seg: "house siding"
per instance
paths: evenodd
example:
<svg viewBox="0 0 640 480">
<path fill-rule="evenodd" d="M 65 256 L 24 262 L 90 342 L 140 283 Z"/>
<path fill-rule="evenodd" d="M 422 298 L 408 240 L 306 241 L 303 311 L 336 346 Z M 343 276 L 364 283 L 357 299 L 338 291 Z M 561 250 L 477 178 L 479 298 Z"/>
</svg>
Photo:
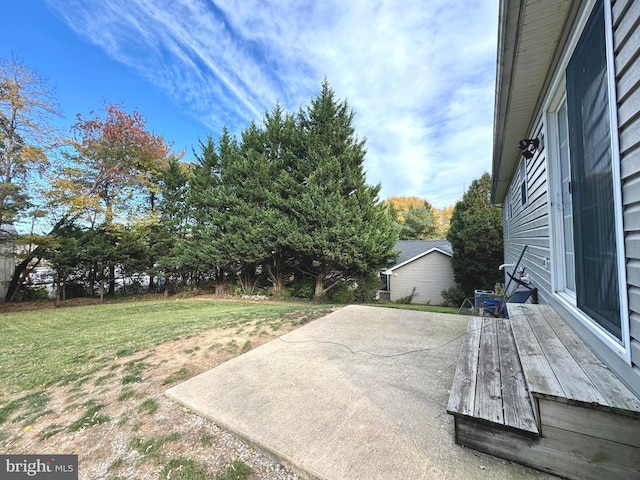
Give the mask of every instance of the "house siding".
<svg viewBox="0 0 640 480">
<path fill-rule="evenodd" d="M 640 2 L 629 0 L 612 2 L 612 12 L 618 121 L 619 129 L 623 214 L 629 307 L 632 372 L 636 382 L 640 385 L 640 57 Z"/>
<path fill-rule="evenodd" d="M 527 246 L 527 253 L 523 258 L 520 264 L 535 282 L 535 286 L 539 289 L 539 299 L 544 302 L 551 290 L 551 275 L 549 267 L 550 251 L 550 241 L 548 207 L 547 173 L 546 160 L 546 149 L 543 147 L 537 151 L 533 158 L 527 161 L 526 177 L 528 196 L 526 204 L 522 205 L 520 193 L 520 187 L 522 180 L 517 170 L 511 185 L 509 198 L 511 202 L 512 216 L 509 222 L 509 231 L 505 241 L 505 263 L 512 264 L 517 261 L 525 245 Z M 542 122 L 538 121 L 536 127 L 532 133 L 531 138 L 539 136 L 542 131 Z"/>
<path fill-rule="evenodd" d="M 444 302 L 441 291 L 455 285 L 451 263 L 451 257 L 438 251 L 434 251 L 426 255 L 394 270 L 391 275 L 390 296 L 391 301 L 397 301 L 412 294 L 415 286 L 415 292 L 411 303 L 440 305 Z"/>
<path fill-rule="evenodd" d="M 551 264 L 553 257 L 550 247 L 549 205 L 547 147 L 545 143 L 527 164 L 528 201 L 522 207 L 519 194 L 519 168 L 515 169 L 507 198 L 511 203 L 512 215 L 505 224 L 510 229 L 505 234 L 505 263 L 514 263 L 518 258 L 524 246 L 528 245 L 527 252 L 521 263 L 539 291 L 539 302 L 551 304 L 604 361 L 636 394 L 640 396 L 640 2 L 618 0 L 612 3 L 612 15 L 620 161 L 628 300 L 629 304 L 631 365 L 629 365 L 572 316 L 562 304 L 553 295 Z M 529 133 L 529 138 L 549 138 L 544 122 L 543 111 L 539 110 L 533 127 Z M 504 208 L 505 216 L 510 208 Z"/>
</svg>

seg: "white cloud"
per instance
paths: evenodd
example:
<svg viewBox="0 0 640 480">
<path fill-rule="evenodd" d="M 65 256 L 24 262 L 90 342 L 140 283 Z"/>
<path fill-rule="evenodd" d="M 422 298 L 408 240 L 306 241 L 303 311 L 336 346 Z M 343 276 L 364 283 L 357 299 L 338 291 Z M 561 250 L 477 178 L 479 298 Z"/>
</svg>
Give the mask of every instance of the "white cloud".
<svg viewBox="0 0 640 480">
<path fill-rule="evenodd" d="M 383 182 L 382 195 L 421 195 L 437 206 L 449 205 L 461 195 L 463 186 L 490 168 L 497 6 L 493 0 L 415 0 L 395 1 L 341 0 L 309 1 L 219 0 L 213 3 L 196 0 L 171 1 L 167 0 L 76 0 L 72 2 L 53 2 L 49 4 L 75 31 L 167 92 L 177 105 L 191 112 L 216 133 L 223 124 L 236 131 L 260 116 L 278 101 L 293 112 L 317 93 L 325 75 L 339 98 L 346 98 L 356 113 L 355 123 L 357 135 L 367 138 L 368 153 L 365 167 L 370 183 Z"/>
</svg>

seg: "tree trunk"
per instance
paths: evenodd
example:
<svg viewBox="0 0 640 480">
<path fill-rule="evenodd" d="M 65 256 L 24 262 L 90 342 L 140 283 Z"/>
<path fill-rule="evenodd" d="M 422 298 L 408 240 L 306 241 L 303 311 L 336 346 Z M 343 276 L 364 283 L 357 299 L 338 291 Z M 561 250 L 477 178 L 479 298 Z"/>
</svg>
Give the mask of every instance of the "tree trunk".
<svg viewBox="0 0 640 480">
<path fill-rule="evenodd" d="M 277 254 L 273 256 L 273 264 L 266 262 L 265 267 L 272 284 L 273 295 L 280 296 L 283 292 L 284 286 L 284 275 L 282 263 L 282 254 Z"/>
<path fill-rule="evenodd" d="M 88 276 L 89 292 L 89 296 L 93 297 L 95 293 L 95 289 L 96 277 L 97 266 L 95 261 L 90 269 Z"/>
<path fill-rule="evenodd" d="M 35 258 L 35 253 L 38 249 L 37 246 L 33 253 L 26 258 L 15 267 L 14 273 L 8 286 L 7 292 L 5 298 L 5 302 L 12 302 L 16 300 L 18 291 L 27 276 L 23 275 L 26 270 L 28 265 L 33 258 Z"/>
<path fill-rule="evenodd" d="M 316 282 L 314 295 L 313 299 L 315 303 L 321 300 L 325 293 L 324 285 L 324 281 L 327 273 L 323 270 L 317 274 L 316 278 Z"/>
<path fill-rule="evenodd" d="M 60 306 L 62 291 L 61 284 L 62 286 L 62 281 L 60 277 L 59 276 L 56 280 L 55 299 L 55 303 L 56 307 Z"/>
<path fill-rule="evenodd" d="M 169 298 L 169 284 L 170 282 L 169 277 L 167 277 L 165 278 L 164 287 L 164 298 L 167 299 Z"/>
<path fill-rule="evenodd" d="M 113 265 L 109 267 L 109 285 L 108 294 L 113 296 L 114 294 L 115 296 L 115 265 L 114 267 Z"/>
<path fill-rule="evenodd" d="M 32 260 L 40 255 L 41 249 L 39 245 L 21 262 L 15 267 L 13 275 L 9 284 L 5 298 L 5 302 L 11 302 L 15 300 L 18 292 L 23 282 L 27 275 L 24 274 L 29 264 Z M 61 228 L 68 223 L 72 223 L 74 217 L 65 216 L 54 225 L 48 235 L 54 234 Z"/>
</svg>

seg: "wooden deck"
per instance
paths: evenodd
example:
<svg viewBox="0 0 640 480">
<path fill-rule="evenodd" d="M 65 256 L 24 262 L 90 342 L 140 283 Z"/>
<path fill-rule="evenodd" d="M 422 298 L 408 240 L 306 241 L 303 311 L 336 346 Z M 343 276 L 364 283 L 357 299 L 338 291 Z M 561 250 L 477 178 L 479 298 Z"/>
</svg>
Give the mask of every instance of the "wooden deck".
<svg viewBox="0 0 640 480">
<path fill-rule="evenodd" d="M 508 307 L 510 319 L 471 317 L 452 386 L 447 412 L 454 416 L 456 443 L 568 478 L 583 479 L 618 478 L 640 479 L 640 400 L 620 382 L 549 306 L 511 303 Z"/>
</svg>

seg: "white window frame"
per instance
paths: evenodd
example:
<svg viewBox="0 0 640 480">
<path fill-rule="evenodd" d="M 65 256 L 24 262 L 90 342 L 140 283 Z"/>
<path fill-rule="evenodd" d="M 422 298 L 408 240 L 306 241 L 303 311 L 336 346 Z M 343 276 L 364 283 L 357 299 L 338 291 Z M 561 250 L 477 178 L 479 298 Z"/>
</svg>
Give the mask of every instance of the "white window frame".
<svg viewBox="0 0 640 480">
<path fill-rule="evenodd" d="M 561 273 L 558 257 L 563 253 L 558 251 L 559 225 L 556 207 L 558 199 L 558 181 L 557 162 L 552 160 L 558 156 L 555 114 L 566 94 L 565 71 L 597 0 L 588 0 L 576 23 L 577 27 L 572 33 L 564 53 L 555 72 L 543 105 L 545 124 L 545 138 L 549 139 L 549 155 L 554 157 L 547 159 L 549 197 L 548 208 L 551 246 L 555 252 L 552 259 L 551 278 L 552 294 L 576 319 L 627 363 L 631 366 L 630 330 L 624 240 L 619 138 L 618 136 L 617 103 L 615 88 L 615 74 L 611 5 L 610 0 L 603 0 L 604 12 L 607 71 L 608 75 L 609 110 L 611 134 L 611 153 L 614 190 L 614 210 L 616 225 L 616 241 L 619 289 L 621 332 L 621 341 L 588 316 L 577 307 L 575 298 L 556 291 L 563 288 L 558 278 Z"/>
<path fill-rule="evenodd" d="M 520 186 L 519 190 L 521 201 L 522 207 L 526 206 L 528 202 L 528 196 L 527 173 L 527 159 L 521 155 L 519 168 Z"/>
</svg>

